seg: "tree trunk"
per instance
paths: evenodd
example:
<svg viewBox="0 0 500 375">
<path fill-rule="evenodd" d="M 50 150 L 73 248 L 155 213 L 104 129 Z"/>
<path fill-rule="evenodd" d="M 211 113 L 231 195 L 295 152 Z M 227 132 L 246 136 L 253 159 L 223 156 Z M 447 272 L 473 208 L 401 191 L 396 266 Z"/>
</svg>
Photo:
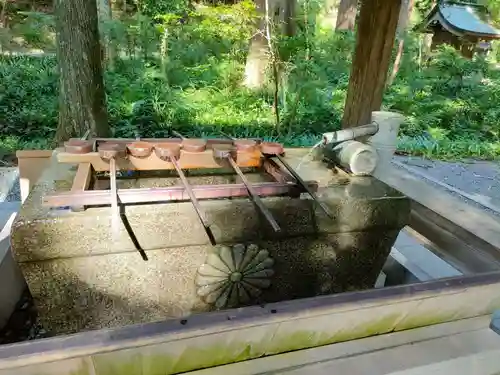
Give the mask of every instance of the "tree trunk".
<svg viewBox="0 0 500 375">
<path fill-rule="evenodd" d="M 279 32 L 289 36 L 295 35 L 296 0 L 255 0 L 258 19 L 256 23 L 256 31 L 250 41 L 250 45 L 245 70 L 243 85 L 252 89 L 258 89 L 264 86 L 266 79 L 266 69 L 270 65 L 274 51 L 270 50 L 271 41 L 268 38 L 268 32 L 267 28 L 272 23 L 272 33 Z"/>
<path fill-rule="evenodd" d="M 1 2 L 0 7 L 1 5 L 0 14 L 0 28 L 6 28 L 7 26 L 6 22 L 7 4 L 8 6 L 7 0 L 1 0 Z"/>
<path fill-rule="evenodd" d="M 258 89 L 264 87 L 266 75 L 266 69 L 270 61 L 270 57 L 269 44 L 266 38 L 266 11 L 265 0 L 256 0 L 256 10 L 259 16 L 257 23 L 257 29 L 251 40 L 245 68 L 244 79 L 243 85 L 252 89 Z"/>
<path fill-rule="evenodd" d="M 341 0 L 338 8 L 336 26 L 336 31 L 343 30 L 348 30 L 353 31 L 355 26 L 356 17 L 357 11 L 357 4 L 358 0 Z"/>
<path fill-rule="evenodd" d="M 427 61 L 428 57 L 430 54 L 432 49 L 433 39 L 433 34 L 431 33 L 430 33 L 423 34 L 422 50 L 423 58 L 424 61 Z M 429 8 L 429 13 L 437 4 L 437 0 L 433 0 L 430 5 Z"/>
<path fill-rule="evenodd" d="M 388 80 L 387 85 L 391 85 L 394 81 L 397 74 L 399 70 L 403 56 L 404 48 L 404 40 L 406 36 L 408 27 L 411 17 L 413 10 L 414 4 L 414 0 L 402 0 L 402 6 L 400 12 L 397 31 L 398 36 L 399 40 L 398 45 L 398 49 L 397 53 L 393 67 L 392 72 Z"/>
<path fill-rule="evenodd" d="M 401 0 L 363 0 L 358 22 L 357 39 L 354 59 L 352 65 L 347 96 L 342 123 L 343 129 L 369 123 L 371 119 L 371 112 L 380 109 L 393 47 L 401 4 Z"/>
<path fill-rule="evenodd" d="M 398 38 L 400 38 L 405 34 L 411 19 L 411 15 L 413 10 L 414 2 L 414 0 L 401 0 L 401 7 L 398 20 L 397 33 Z"/>
<path fill-rule="evenodd" d="M 109 136 L 110 130 L 107 120 L 107 116 L 101 60 L 101 47 L 99 39 L 97 6 L 95 1 L 83 0 L 55 0 L 55 8 L 57 39 L 57 52 L 60 77 L 60 98 L 59 121 L 55 141 L 60 143 L 71 137 L 80 137 L 89 129 L 92 136 Z"/>
<path fill-rule="evenodd" d="M 400 39 L 398 43 L 398 48 L 391 74 L 388 79 L 387 83 L 387 87 L 388 86 L 392 85 L 395 79 L 400 67 L 403 55 L 404 49 L 404 39 Z"/>
<path fill-rule="evenodd" d="M 110 0 L 97 0 L 99 27 L 103 48 L 103 59 L 108 67 L 113 70 L 114 66 L 114 62 L 116 54 L 110 35 L 110 28 L 112 20 L 112 11 L 111 4 Z"/>
<path fill-rule="evenodd" d="M 285 0 L 284 3 L 284 21 L 283 19 L 284 25 L 284 34 L 292 38 L 296 33 L 296 14 L 297 0 Z"/>
</svg>

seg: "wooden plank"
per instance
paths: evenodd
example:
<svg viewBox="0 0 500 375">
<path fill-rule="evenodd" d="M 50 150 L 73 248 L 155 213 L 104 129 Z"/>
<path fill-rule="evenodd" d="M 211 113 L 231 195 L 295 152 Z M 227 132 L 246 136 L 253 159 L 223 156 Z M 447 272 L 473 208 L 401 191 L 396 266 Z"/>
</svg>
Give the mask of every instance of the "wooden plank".
<svg viewBox="0 0 500 375">
<path fill-rule="evenodd" d="M 19 158 L 50 158 L 52 155 L 53 151 L 51 150 L 20 150 L 16 151 L 16 157 Z"/>
<path fill-rule="evenodd" d="M 389 167 L 377 171 L 375 177 L 398 190 L 410 198 L 415 202 L 428 209 L 427 213 L 434 212 L 434 220 L 438 220 L 441 216 L 441 225 L 447 224 L 454 236 L 466 242 L 477 240 L 475 244 L 490 247 L 484 251 L 489 251 L 493 250 L 500 259 L 500 221 L 495 217 L 485 211 L 469 205 L 461 200 L 432 186 L 419 178 L 404 171 Z"/>
<path fill-rule="evenodd" d="M 120 170 L 173 170 L 175 169 L 172 163 L 161 160 L 153 152 L 148 158 L 137 158 L 129 155 L 127 159 L 117 159 L 117 168 Z M 214 159 L 212 150 L 208 150 L 198 153 L 187 152 L 182 149 L 179 163 L 182 169 L 217 169 L 223 167 Z M 64 152 L 59 152 L 57 156 L 59 162 L 64 163 L 91 163 L 95 171 L 109 171 L 109 163 L 101 159 L 98 153 L 94 152 L 86 154 L 72 154 Z M 259 150 L 251 152 L 237 152 L 237 162 L 238 166 L 243 168 L 250 167 L 260 167 L 262 163 L 262 155 Z"/>
<path fill-rule="evenodd" d="M 89 163 L 80 163 L 78 169 L 74 178 L 73 183 L 71 190 L 72 192 L 79 191 L 83 191 L 88 189 L 91 181 L 92 175 L 92 165 Z"/>
<path fill-rule="evenodd" d="M 72 187 L 70 192 L 83 192 L 89 188 L 92 177 L 92 163 L 80 163 L 78 167 L 77 172 L 74 178 Z M 71 209 L 76 212 L 82 211 L 86 208 L 83 206 L 72 206 Z"/>
<path fill-rule="evenodd" d="M 50 164 L 53 151 L 49 150 L 18 150 L 16 153 L 18 160 L 21 201 L 24 202 L 28 196 L 31 189 L 40 177 L 42 173 Z"/>
</svg>

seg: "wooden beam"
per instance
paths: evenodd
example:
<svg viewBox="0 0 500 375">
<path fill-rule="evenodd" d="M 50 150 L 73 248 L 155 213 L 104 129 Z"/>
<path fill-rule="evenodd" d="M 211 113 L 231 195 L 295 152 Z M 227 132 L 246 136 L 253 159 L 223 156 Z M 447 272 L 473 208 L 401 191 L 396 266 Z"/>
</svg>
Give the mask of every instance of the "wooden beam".
<svg viewBox="0 0 500 375">
<path fill-rule="evenodd" d="M 90 163 L 80 163 L 72 185 L 71 191 L 74 192 L 87 190 L 89 187 L 92 175 L 92 167 Z"/>
<path fill-rule="evenodd" d="M 118 170 L 174 170 L 173 164 L 159 159 L 154 152 L 149 157 L 143 158 L 139 158 L 129 155 L 126 159 L 122 158 L 116 161 Z M 197 153 L 187 152 L 182 149 L 179 163 L 182 169 L 217 169 L 223 167 L 213 158 L 213 151 L 207 149 L 206 151 Z M 76 164 L 79 163 L 91 163 L 95 171 L 109 171 L 109 163 L 101 159 L 98 152 L 93 152 L 85 154 L 72 154 L 64 152 L 60 152 L 57 156 L 59 162 Z M 252 152 L 237 152 L 237 162 L 239 167 L 260 167 L 262 163 L 262 153 L 257 150 Z"/>
<path fill-rule="evenodd" d="M 52 150 L 17 150 L 16 153 L 16 157 L 19 158 L 49 158 L 52 156 L 53 152 Z"/>
<path fill-rule="evenodd" d="M 371 121 L 371 112 L 380 110 L 396 32 L 402 0 L 362 0 L 358 24 L 355 54 L 352 65 L 350 78 L 342 125 L 343 129 L 366 124 Z"/>
<path fill-rule="evenodd" d="M 53 152 L 52 150 L 19 150 L 15 153 L 18 159 L 19 174 L 21 195 L 21 201 L 24 202 L 28 196 L 31 189 L 40 177 L 45 169 L 50 165 Z"/>
<path fill-rule="evenodd" d="M 79 192 L 83 192 L 89 188 L 92 177 L 92 163 L 80 163 L 78 167 L 77 172 L 73 180 L 73 184 L 71 190 L 74 193 Z M 83 206 L 74 206 L 70 208 L 76 212 L 82 211 L 86 208 Z"/>
</svg>

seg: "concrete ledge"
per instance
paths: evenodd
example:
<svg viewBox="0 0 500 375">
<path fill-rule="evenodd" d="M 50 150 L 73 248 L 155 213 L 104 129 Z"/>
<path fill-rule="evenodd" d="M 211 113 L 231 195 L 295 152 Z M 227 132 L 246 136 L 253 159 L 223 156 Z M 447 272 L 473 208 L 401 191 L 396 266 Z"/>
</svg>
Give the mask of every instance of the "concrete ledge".
<svg viewBox="0 0 500 375">
<path fill-rule="evenodd" d="M 10 248 L 10 228 L 17 214 L 20 204 L 19 202 L 4 202 L 0 204 L 0 295 L 0 329 L 5 325 L 13 311 L 23 292 L 26 287 L 26 283 L 18 266 L 12 256 Z"/>
<path fill-rule="evenodd" d="M 486 328 L 487 318 L 483 317 L 395 333 L 289 353 L 233 364 L 200 370 L 188 373 L 195 375 L 211 375 L 226 374 L 239 375 L 290 374 L 348 374 L 395 375 L 409 374 L 416 375 L 439 374 L 480 374 L 497 375 L 500 368 L 500 362 L 495 358 L 500 352 L 500 338 Z M 473 363 L 481 358 L 484 362 Z"/>
<path fill-rule="evenodd" d="M 11 345 L 0 346 L 0 375 L 76 374 L 83 375 L 140 374 L 144 375 L 181 373 L 304 349 L 317 347 L 426 326 L 426 333 L 444 335 L 433 326 L 439 323 L 463 321 L 468 318 L 482 317 L 479 326 L 473 324 L 472 329 L 483 331 L 471 338 L 491 347 L 478 350 L 493 349 L 500 341 L 500 337 L 488 328 L 491 313 L 500 307 L 500 274 L 490 274 L 455 278 L 360 292 L 346 293 L 208 313 L 194 314 L 181 320 L 171 320 L 106 330 L 98 330 Z M 470 340 L 455 340 L 464 357 L 476 347 L 467 344 Z M 443 341 L 429 352 L 440 355 L 439 346 L 447 343 Z M 396 357 L 404 359 L 406 355 L 397 352 Z M 340 371 L 334 373 L 351 374 L 356 372 Z M 409 343 L 418 341 L 414 335 Z M 396 345 L 393 335 L 390 345 Z M 457 374 L 453 372 L 440 372 L 446 374 Z M 471 371 L 466 375 L 480 373 Z M 376 374 L 369 371 L 359 373 Z M 462 325 L 459 331 L 465 332 Z M 387 348 L 387 341 L 382 347 Z"/>
</svg>

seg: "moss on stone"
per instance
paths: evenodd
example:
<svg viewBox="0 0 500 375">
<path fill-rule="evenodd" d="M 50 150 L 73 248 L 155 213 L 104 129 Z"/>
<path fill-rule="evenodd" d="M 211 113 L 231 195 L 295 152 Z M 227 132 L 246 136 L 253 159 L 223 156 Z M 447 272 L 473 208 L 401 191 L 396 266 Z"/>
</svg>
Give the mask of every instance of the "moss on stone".
<svg viewBox="0 0 500 375">
<path fill-rule="evenodd" d="M 158 354 L 151 355 L 141 354 L 134 355 L 131 360 L 125 362 L 121 360 L 123 356 L 106 355 L 99 358 L 96 362 L 97 375 L 134 375 L 138 374 L 147 375 L 164 375 L 175 374 L 203 368 L 208 368 L 257 358 L 262 356 L 282 353 L 364 338 L 376 335 L 431 325 L 449 321 L 454 317 L 453 313 L 424 316 L 419 316 L 407 318 L 400 320 L 401 314 L 389 314 L 371 322 L 359 324 L 333 333 L 302 330 L 274 337 L 272 341 L 265 340 L 259 343 L 249 342 L 238 342 L 230 341 L 224 344 L 219 344 L 201 348 L 194 345 L 185 349 L 179 357 L 173 357 L 169 354 L 162 355 Z"/>
<path fill-rule="evenodd" d="M 448 312 L 431 315 L 411 315 L 407 318 L 405 318 L 400 322 L 399 322 L 395 328 L 395 331 L 400 331 L 423 327 L 437 324 L 454 320 L 454 319 L 458 312 L 448 311 Z"/>
</svg>

